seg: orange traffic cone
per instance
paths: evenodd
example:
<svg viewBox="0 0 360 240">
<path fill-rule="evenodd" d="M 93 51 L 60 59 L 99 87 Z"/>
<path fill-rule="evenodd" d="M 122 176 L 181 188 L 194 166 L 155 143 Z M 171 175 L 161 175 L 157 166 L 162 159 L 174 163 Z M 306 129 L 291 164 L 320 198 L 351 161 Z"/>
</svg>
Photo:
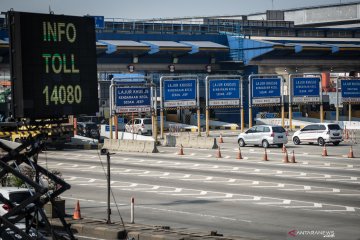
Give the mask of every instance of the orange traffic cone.
<svg viewBox="0 0 360 240">
<path fill-rule="evenodd" d="M 350 150 L 348 154 L 348 158 L 354 158 L 354 156 L 352 146 L 350 146 Z"/>
<path fill-rule="evenodd" d="M 236 159 L 243 159 L 241 151 L 241 150 L 240 146 L 239 148 Z"/>
<path fill-rule="evenodd" d="M 289 163 L 288 157 L 288 153 L 286 150 L 285 153 L 283 160 L 283 163 Z"/>
<path fill-rule="evenodd" d="M 219 143 L 224 143 L 222 136 L 222 134 L 220 132 Z"/>
<path fill-rule="evenodd" d="M 77 202 L 73 216 L 74 221 L 75 220 L 79 220 L 81 219 L 81 215 L 80 208 L 79 199 Z"/>
<path fill-rule="evenodd" d="M 285 144 L 284 143 L 282 149 L 282 153 L 288 152 L 287 151 Z"/>
<path fill-rule="evenodd" d="M 294 150 L 292 150 L 292 154 L 291 161 L 292 163 L 296 163 L 295 157 Z"/>
<path fill-rule="evenodd" d="M 181 143 L 180 148 L 178 154 L 179 155 L 184 155 L 183 147 Z"/>
<path fill-rule="evenodd" d="M 264 158 L 263 156 L 263 161 L 268 161 L 267 151 L 265 147 Z"/>
<path fill-rule="evenodd" d="M 328 156 L 326 146 L 326 144 L 325 144 L 322 152 L 322 156 Z"/>
<path fill-rule="evenodd" d="M 219 145 L 218 150 L 216 156 L 218 158 L 222 158 L 220 148 L 220 147 Z"/>
</svg>

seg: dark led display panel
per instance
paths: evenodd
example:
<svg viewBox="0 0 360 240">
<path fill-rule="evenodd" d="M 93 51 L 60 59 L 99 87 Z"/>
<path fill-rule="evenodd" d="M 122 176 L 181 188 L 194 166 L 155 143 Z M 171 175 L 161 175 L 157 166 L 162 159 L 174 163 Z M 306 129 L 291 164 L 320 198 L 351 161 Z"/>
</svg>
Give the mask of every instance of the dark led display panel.
<svg viewBox="0 0 360 240">
<path fill-rule="evenodd" d="M 94 18 L 90 17 L 81 17 L 47 14 L 39 14 L 19 12 L 9 12 L 11 59 L 11 65 L 13 104 L 13 113 L 16 118 L 24 117 L 29 118 L 54 118 L 82 114 L 94 115 L 98 110 L 97 72 L 95 27 Z"/>
</svg>

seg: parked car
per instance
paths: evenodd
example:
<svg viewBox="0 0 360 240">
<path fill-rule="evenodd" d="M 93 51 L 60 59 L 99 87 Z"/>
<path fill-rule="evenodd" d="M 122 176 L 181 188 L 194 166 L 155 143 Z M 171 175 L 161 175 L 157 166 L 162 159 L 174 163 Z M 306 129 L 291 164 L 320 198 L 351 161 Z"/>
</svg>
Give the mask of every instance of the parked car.
<svg viewBox="0 0 360 240">
<path fill-rule="evenodd" d="M 326 143 L 332 143 L 335 145 L 339 145 L 340 142 L 343 141 L 342 131 L 341 127 L 337 124 L 333 123 L 315 123 L 317 124 L 312 124 L 308 125 L 301 129 L 295 132 L 292 138 L 293 141 L 295 145 L 298 145 L 303 142 L 310 143 L 316 143 L 321 146 L 322 146 Z"/>
<path fill-rule="evenodd" d="M 100 135 L 99 129 L 97 124 L 93 122 L 77 122 L 77 133 L 82 136 L 91 138 L 98 139 Z"/>
<path fill-rule="evenodd" d="M 246 145 L 260 145 L 265 148 L 267 148 L 271 145 L 276 145 L 279 147 L 281 147 L 288 142 L 287 133 L 287 132 L 282 126 L 272 125 L 258 125 L 260 126 L 255 126 L 249 129 L 243 133 L 238 134 L 238 143 L 240 147 L 242 147 Z"/>
<path fill-rule="evenodd" d="M 152 122 L 151 118 L 136 118 L 132 120 L 129 120 L 125 126 L 125 131 L 128 132 L 132 133 L 136 133 L 140 135 L 146 134 L 151 135 L 152 133 Z"/>
</svg>

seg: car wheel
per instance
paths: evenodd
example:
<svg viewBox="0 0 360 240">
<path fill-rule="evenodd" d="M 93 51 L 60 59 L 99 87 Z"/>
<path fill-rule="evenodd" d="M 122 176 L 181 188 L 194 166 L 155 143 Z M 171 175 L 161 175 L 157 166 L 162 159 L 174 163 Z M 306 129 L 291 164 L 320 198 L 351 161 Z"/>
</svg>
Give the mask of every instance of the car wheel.
<svg viewBox="0 0 360 240">
<path fill-rule="evenodd" d="M 293 138 L 293 142 L 295 145 L 299 145 L 300 143 L 300 139 L 297 137 L 295 137 Z"/>
<path fill-rule="evenodd" d="M 264 148 L 268 148 L 269 146 L 269 144 L 267 140 L 263 140 L 262 143 L 262 147 Z"/>
<path fill-rule="evenodd" d="M 336 141 L 338 142 L 333 142 L 333 145 L 338 146 L 340 142 Z"/>
<path fill-rule="evenodd" d="M 138 135 L 142 135 L 142 131 L 140 129 L 138 132 Z"/>
<path fill-rule="evenodd" d="M 318 145 L 320 146 L 324 146 L 325 142 L 323 138 L 319 137 L 321 138 L 318 138 Z"/>
<path fill-rule="evenodd" d="M 240 147 L 244 147 L 245 145 L 245 143 L 243 139 L 239 139 L 238 143 Z"/>
</svg>

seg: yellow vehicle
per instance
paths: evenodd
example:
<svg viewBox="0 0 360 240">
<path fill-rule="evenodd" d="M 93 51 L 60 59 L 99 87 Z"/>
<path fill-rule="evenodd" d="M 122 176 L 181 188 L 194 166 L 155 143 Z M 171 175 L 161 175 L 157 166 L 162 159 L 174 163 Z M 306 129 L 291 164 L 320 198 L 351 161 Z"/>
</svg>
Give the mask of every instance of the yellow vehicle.
<svg viewBox="0 0 360 240">
<path fill-rule="evenodd" d="M 66 123 L 52 123 L 41 125 L 25 125 L 21 123 L 13 122 L 4 122 L 0 124 L 0 138 L 16 142 L 22 142 L 30 136 L 35 137 L 36 135 L 43 134 L 45 137 L 46 147 L 53 147 L 57 149 L 63 149 L 66 143 L 71 142 L 71 139 L 74 135 L 74 129 L 72 124 Z"/>
</svg>

